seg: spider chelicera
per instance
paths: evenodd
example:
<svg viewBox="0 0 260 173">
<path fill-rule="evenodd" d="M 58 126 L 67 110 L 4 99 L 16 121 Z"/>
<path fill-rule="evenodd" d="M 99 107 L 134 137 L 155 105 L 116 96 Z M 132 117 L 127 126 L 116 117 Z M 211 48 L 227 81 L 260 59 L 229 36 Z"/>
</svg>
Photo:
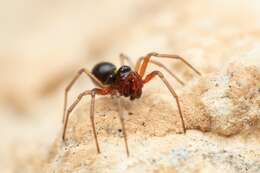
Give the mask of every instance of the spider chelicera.
<svg viewBox="0 0 260 173">
<path fill-rule="evenodd" d="M 114 64 L 107 62 L 103 62 L 96 64 L 90 73 L 87 69 L 80 69 L 73 79 L 66 88 L 65 91 L 64 107 L 63 122 L 64 124 L 62 138 L 64 142 L 65 140 L 66 131 L 70 114 L 83 97 L 88 95 L 91 96 L 90 113 L 90 118 L 97 151 L 100 154 L 100 149 L 97 137 L 94 120 L 95 95 L 113 95 L 129 97 L 131 101 L 140 98 L 142 94 L 142 89 L 145 84 L 152 80 L 155 76 L 159 77 L 169 90 L 176 101 L 178 109 L 182 127 L 183 133 L 187 132 L 185 126 L 178 96 L 175 91 L 169 83 L 161 72 L 156 70 L 146 75 L 145 74 L 146 69 L 149 63 L 151 63 L 163 68 L 181 84 L 184 85 L 184 83 L 168 69 L 168 68 L 158 61 L 152 60 L 151 57 L 158 58 L 166 58 L 180 60 L 194 71 L 199 75 L 202 74 L 197 70 L 189 63 L 184 59 L 178 55 L 162 54 L 154 52 L 146 54 L 148 55 L 139 58 L 133 70 L 130 66 L 134 67 L 130 59 L 125 54 L 120 54 L 120 58 L 122 66 L 118 70 Z M 71 88 L 80 76 L 81 74 L 85 74 L 91 78 L 94 83 L 98 87 L 91 90 L 87 90 L 79 94 L 77 98 L 67 110 L 67 103 L 68 93 Z M 123 115 L 119 112 L 120 122 L 121 122 L 127 156 L 129 156 L 129 151 Z M 131 66 L 122 65 L 124 64 L 124 60 L 127 60 Z"/>
</svg>

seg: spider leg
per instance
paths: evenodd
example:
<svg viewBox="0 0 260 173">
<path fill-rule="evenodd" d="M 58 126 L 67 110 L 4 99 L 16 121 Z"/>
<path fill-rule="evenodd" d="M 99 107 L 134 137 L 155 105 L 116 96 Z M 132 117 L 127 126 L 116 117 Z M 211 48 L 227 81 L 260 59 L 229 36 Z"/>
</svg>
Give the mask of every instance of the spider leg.
<svg viewBox="0 0 260 173">
<path fill-rule="evenodd" d="M 67 127 L 70 114 L 78 104 L 84 96 L 91 95 L 91 99 L 90 116 L 93 133 L 95 139 L 96 149 L 97 147 L 97 152 L 100 153 L 100 149 L 97 137 L 94 120 L 94 115 L 95 99 L 95 95 L 97 94 L 101 95 L 105 95 L 109 93 L 110 92 L 110 88 L 103 88 L 101 89 L 97 88 L 93 88 L 95 89 L 85 91 L 80 94 L 79 94 L 77 98 L 69 108 L 66 113 L 64 125 L 63 129 L 62 140 L 65 141 L 65 138 Z"/>
<path fill-rule="evenodd" d="M 71 88 L 78 79 L 83 73 L 90 77 L 94 82 L 97 85 L 102 88 L 106 87 L 90 72 L 86 69 L 82 68 L 82 70 L 81 68 L 70 82 L 65 89 L 64 98 L 64 105 L 63 116 L 63 120 L 62 120 L 64 124 L 64 121 L 67 108 L 68 92 L 69 92 Z"/>
<path fill-rule="evenodd" d="M 155 76 L 159 76 L 160 78 L 164 83 L 171 93 L 175 99 L 177 104 L 179 113 L 181 119 L 182 129 L 183 127 L 183 132 L 186 133 L 186 130 L 184 121 L 180 105 L 178 96 L 170 84 L 166 79 L 163 74 L 159 71 L 154 71 L 150 73 L 143 79 L 144 84 L 145 83 L 146 83 L 153 79 Z"/>
<path fill-rule="evenodd" d="M 177 76 L 168 68 L 163 64 L 158 61 L 152 60 L 150 60 L 150 63 L 154 64 L 164 69 L 165 70 L 174 78 L 182 85 L 184 86 L 186 84 Z"/>
<path fill-rule="evenodd" d="M 119 55 L 120 60 L 120 64 L 123 65 L 124 65 L 124 60 L 126 60 L 133 69 L 134 65 L 134 64 L 132 60 L 126 55 L 122 53 Z"/>
<path fill-rule="evenodd" d="M 140 57 L 137 62 L 135 67 L 135 71 L 137 71 L 140 75 L 142 77 L 144 76 L 146 68 L 147 68 L 148 64 L 150 61 L 151 57 L 161 58 L 165 58 L 176 59 L 181 61 L 185 64 L 195 72 L 199 75 L 201 75 L 201 73 L 194 67 L 188 62 L 183 58 L 178 55 L 163 54 L 155 53 L 157 52 L 154 52 L 150 53 L 143 57 Z M 143 62 L 141 66 L 141 64 L 142 60 Z"/>
<path fill-rule="evenodd" d="M 124 138 L 126 152 L 128 157 L 129 157 L 130 153 L 129 155 L 129 149 L 128 145 L 127 134 L 126 132 L 124 120 L 122 107 L 121 102 L 122 101 L 120 97 L 120 96 L 117 98 L 118 102 L 118 106 L 119 110 L 118 112 L 120 120 L 121 126 L 122 126 L 122 130 Z"/>
</svg>

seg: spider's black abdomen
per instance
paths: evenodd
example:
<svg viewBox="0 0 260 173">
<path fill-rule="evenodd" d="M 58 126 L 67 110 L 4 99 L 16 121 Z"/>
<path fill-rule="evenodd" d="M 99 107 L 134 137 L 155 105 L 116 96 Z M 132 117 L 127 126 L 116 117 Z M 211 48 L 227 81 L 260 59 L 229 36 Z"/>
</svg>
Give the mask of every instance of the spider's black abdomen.
<svg viewBox="0 0 260 173">
<path fill-rule="evenodd" d="M 96 64 L 92 70 L 92 74 L 104 84 L 112 84 L 115 79 L 116 67 L 114 64 L 107 62 L 103 62 Z"/>
</svg>

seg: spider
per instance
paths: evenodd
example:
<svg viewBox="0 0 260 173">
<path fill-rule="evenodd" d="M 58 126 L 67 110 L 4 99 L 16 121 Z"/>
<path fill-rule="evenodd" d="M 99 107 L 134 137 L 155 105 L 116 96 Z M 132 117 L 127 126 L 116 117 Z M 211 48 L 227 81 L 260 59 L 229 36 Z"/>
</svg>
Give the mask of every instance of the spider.
<svg viewBox="0 0 260 173">
<path fill-rule="evenodd" d="M 128 56 L 120 53 L 120 59 L 122 66 L 118 70 L 114 64 L 107 62 L 102 62 L 95 65 L 91 72 L 86 69 L 82 68 L 78 72 L 72 80 L 68 85 L 65 90 L 64 106 L 63 119 L 63 127 L 62 140 L 65 141 L 66 131 L 70 114 L 76 106 L 84 96 L 91 96 L 90 113 L 90 118 L 97 151 L 97 153 L 100 153 L 100 149 L 99 145 L 96 131 L 95 127 L 94 118 L 95 96 L 98 95 L 105 95 L 120 96 L 129 97 L 131 101 L 140 98 L 142 94 L 142 89 L 144 85 L 150 81 L 156 76 L 158 76 L 166 86 L 176 101 L 181 122 L 183 133 L 187 132 L 186 131 L 185 125 L 180 104 L 178 96 L 173 88 L 168 81 L 164 76 L 162 72 L 155 70 L 145 76 L 145 72 L 149 63 L 151 63 L 163 68 L 181 84 L 184 85 L 184 83 L 168 69 L 168 68 L 158 61 L 152 60 L 151 57 L 158 58 L 167 58 L 180 60 L 200 76 L 202 74 L 197 70 L 189 63 L 183 58 L 177 55 L 165 54 L 160 54 L 155 52 L 151 52 L 144 56 L 139 58 L 133 70 L 130 66 L 134 66 L 133 64 Z M 98 87 L 91 90 L 87 90 L 79 94 L 77 98 L 67 110 L 67 105 L 68 93 L 73 85 L 82 74 L 85 74 L 91 78 L 94 83 Z M 127 156 L 129 156 L 129 151 L 127 139 L 127 134 L 125 128 L 124 119 L 122 115 L 119 110 L 119 114 L 125 146 Z M 130 65 L 128 66 L 124 65 L 124 60 L 128 61 Z"/>
</svg>

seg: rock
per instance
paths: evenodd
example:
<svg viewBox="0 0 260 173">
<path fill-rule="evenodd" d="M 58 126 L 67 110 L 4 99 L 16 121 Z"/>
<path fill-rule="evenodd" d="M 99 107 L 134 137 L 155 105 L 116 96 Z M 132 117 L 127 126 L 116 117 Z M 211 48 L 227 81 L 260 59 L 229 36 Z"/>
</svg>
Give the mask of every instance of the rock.
<svg viewBox="0 0 260 173">
<path fill-rule="evenodd" d="M 257 66 L 239 61 L 235 61 L 219 72 L 201 77 L 186 86 L 180 95 L 181 104 L 187 128 L 192 129 L 185 134 L 176 134 L 181 131 L 180 119 L 174 100 L 167 90 L 159 89 L 144 89 L 144 94 L 142 98 L 133 102 L 123 98 L 124 115 L 131 157 L 127 158 L 124 147 L 120 122 L 118 118 L 118 111 L 116 98 L 99 98 L 96 102 L 95 118 L 97 133 L 101 148 L 101 154 L 97 154 L 92 134 L 89 116 L 89 102 L 83 102 L 72 114 L 68 126 L 66 143 L 62 143 L 60 134 L 50 151 L 46 168 L 47 172 L 113 172 L 141 173 L 146 172 L 157 173 L 180 172 L 254 172 L 260 172 L 260 141 L 258 137 L 260 133 L 260 72 Z M 158 80 L 156 88 L 163 88 Z"/>
<path fill-rule="evenodd" d="M 200 79 L 197 83 L 189 88 L 190 92 L 185 92 L 182 96 L 186 116 L 188 120 L 188 127 L 193 128 L 198 128 L 204 131 L 211 131 L 226 136 L 233 135 L 245 130 L 255 127 L 260 118 L 260 111 L 259 107 L 260 95 L 260 72 L 258 66 L 242 64 L 242 62 L 235 62 L 230 64 L 227 68 L 215 75 Z"/>
</svg>

